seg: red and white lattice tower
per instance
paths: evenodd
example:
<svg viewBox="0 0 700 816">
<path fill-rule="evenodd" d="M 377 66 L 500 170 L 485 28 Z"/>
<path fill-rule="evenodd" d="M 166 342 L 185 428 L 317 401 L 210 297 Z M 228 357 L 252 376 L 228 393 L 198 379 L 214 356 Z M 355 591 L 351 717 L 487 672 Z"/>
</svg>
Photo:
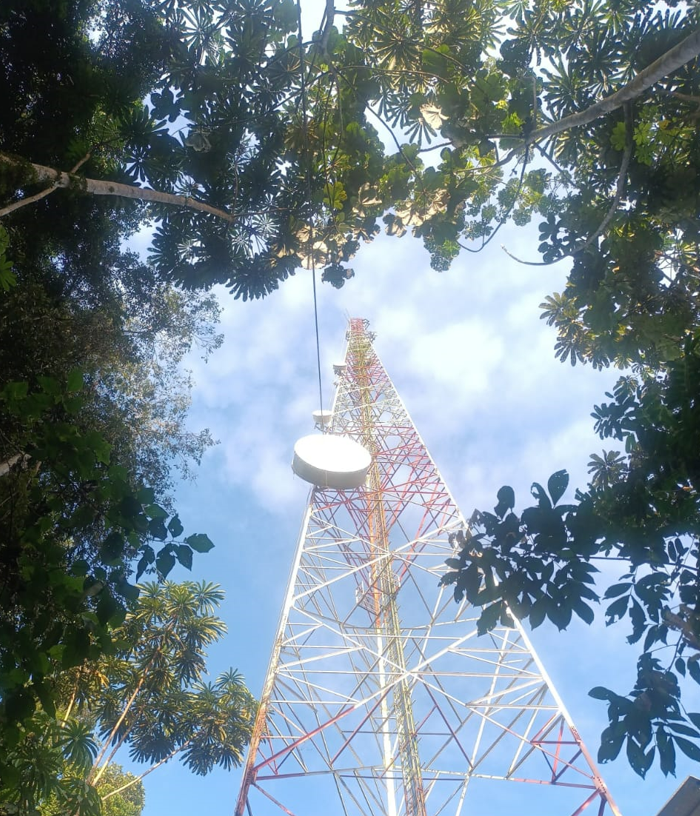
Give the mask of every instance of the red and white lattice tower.
<svg viewBox="0 0 700 816">
<path fill-rule="evenodd" d="M 478 609 L 455 604 L 451 590 L 437 587 L 452 549 L 447 537 L 466 523 L 375 352 L 366 320 L 350 320 L 345 366 L 336 366 L 340 373 L 329 432 L 351 437 L 372 453 L 372 462 L 364 485 L 353 490 L 312 489 L 293 566 L 236 807 L 236 816 L 271 816 L 280 812 L 295 816 L 538 816 L 619 816 L 619 811 L 520 624 L 477 636 Z"/>
</svg>

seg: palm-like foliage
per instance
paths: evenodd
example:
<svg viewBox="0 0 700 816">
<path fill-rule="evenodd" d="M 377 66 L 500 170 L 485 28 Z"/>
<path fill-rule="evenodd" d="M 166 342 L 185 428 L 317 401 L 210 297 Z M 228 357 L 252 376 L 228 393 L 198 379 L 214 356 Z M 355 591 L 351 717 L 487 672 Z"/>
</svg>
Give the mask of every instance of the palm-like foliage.
<svg viewBox="0 0 700 816">
<path fill-rule="evenodd" d="M 40 710 L 22 734 L 11 761 L 15 777 L 0 798 L 0 812 L 4 801 L 26 810 L 39 806 L 43 816 L 65 813 L 96 816 L 102 804 L 129 793 L 126 812 L 131 813 L 142 797 L 140 778 L 179 754 L 186 767 L 202 776 L 218 766 L 230 769 L 241 763 L 256 713 L 256 703 L 238 672 L 230 670 L 211 682 L 206 679 L 206 649 L 222 637 L 227 627 L 215 614 L 224 594 L 217 585 L 205 582 L 143 584 L 140 598 L 115 634 L 116 653 L 64 676 L 61 685 L 66 707 L 56 720 Z M 122 747 L 137 762 L 147 764 L 141 776 L 115 770 L 113 759 Z"/>
<path fill-rule="evenodd" d="M 221 589 L 212 583 L 180 583 L 144 584 L 137 605 L 116 634 L 117 639 L 129 644 L 128 648 L 103 661 L 99 669 L 108 683 L 97 698 L 87 698 L 77 710 L 89 713 L 104 744 L 89 778 L 98 782 L 107 764 L 122 746 L 127 746 L 132 759 L 145 763 L 161 763 L 181 752 L 185 764 L 201 775 L 219 763 L 228 768 L 241 761 L 242 751 L 248 740 L 255 711 L 255 703 L 238 673 L 228 673 L 212 684 L 204 681 L 206 666 L 206 649 L 225 633 L 227 627 L 214 613 L 223 597 Z"/>
</svg>

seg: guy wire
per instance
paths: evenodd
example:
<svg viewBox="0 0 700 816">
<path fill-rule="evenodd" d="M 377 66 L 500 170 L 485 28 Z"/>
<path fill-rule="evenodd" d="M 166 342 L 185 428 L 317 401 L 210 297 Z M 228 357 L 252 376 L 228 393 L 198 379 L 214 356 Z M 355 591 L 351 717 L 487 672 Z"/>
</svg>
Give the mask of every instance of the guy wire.
<svg viewBox="0 0 700 816">
<path fill-rule="evenodd" d="M 307 90 L 305 72 L 305 60 L 303 38 L 301 1 L 296 0 L 298 20 L 298 30 L 300 65 L 302 113 L 302 134 L 306 167 L 306 175 L 307 197 L 310 207 L 312 200 L 311 168 L 307 118 Z M 309 236 L 307 241 L 312 275 L 312 280 L 314 315 L 319 396 L 319 405 L 323 412 L 323 401 L 319 327 L 315 263 L 313 243 L 313 217 L 309 219 Z"/>
</svg>

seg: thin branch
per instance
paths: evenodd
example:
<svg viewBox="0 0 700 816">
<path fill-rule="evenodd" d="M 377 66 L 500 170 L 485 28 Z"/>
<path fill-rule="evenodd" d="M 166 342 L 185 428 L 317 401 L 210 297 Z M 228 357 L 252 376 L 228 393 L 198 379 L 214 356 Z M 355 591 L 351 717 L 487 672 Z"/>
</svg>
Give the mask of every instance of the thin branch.
<svg viewBox="0 0 700 816">
<path fill-rule="evenodd" d="M 633 134 L 633 123 L 630 105 L 626 103 L 624 109 L 625 114 L 626 134 L 626 142 L 617 182 L 615 195 L 612 203 L 600 225 L 590 237 L 579 247 L 574 250 L 571 254 L 577 254 L 583 251 L 603 233 L 616 213 L 624 191 L 630 161 L 634 145 Z"/>
<path fill-rule="evenodd" d="M 424 153 L 429 152 L 440 149 L 453 147 L 452 142 L 449 141 L 441 143 L 432 146 L 419 149 L 418 153 Z"/>
<path fill-rule="evenodd" d="M 40 200 L 54 192 L 60 185 L 53 183 L 52 185 L 32 196 L 13 203 L 3 208 L 0 208 L 0 218 L 5 216 L 16 210 Z M 71 175 L 75 173 L 92 155 L 89 151 L 70 171 Z"/>
<path fill-rule="evenodd" d="M 82 667 L 78 671 L 75 684 L 73 690 L 69 704 L 63 717 L 61 721 L 64 726 L 67 723 L 78 695 L 80 680 L 82 672 Z"/>
<path fill-rule="evenodd" d="M 556 161 L 539 143 L 535 143 L 533 146 L 537 149 L 540 154 L 549 161 L 556 170 L 570 182 L 571 178 L 569 172 L 560 167 Z"/>
<path fill-rule="evenodd" d="M 541 261 L 537 262 L 533 261 L 527 261 L 517 257 L 507 249 L 505 245 L 501 245 L 501 249 L 511 258 L 522 265 L 535 266 L 549 266 L 557 263 L 571 256 L 569 254 L 561 256 L 561 257 L 551 261 Z"/>
<path fill-rule="evenodd" d="M 377 113 L 369 106 L 365 109 L 378 119 L 380 123 L 384 126 L 391 136 L 399 152 L 413 172 L 417 173 L 416 168 L 408 157 L 404 152 L 403 148 L 398 139 L 391 126 Z"/>
<path fill-rule="evenodd" d="M 696 104 L 700 104 L 700 96 L 690 95 L 675 91 L 668 90 L 663 88 L 658 88 L 660 92 L 678 99 L 682 101 L 688 102 Z"/>
<path fill-rule="evenodd" d="M 175 749 L 167 756 L 151 766 L 151 767 L 141 774 L 120 787 L 108 793 L 101 797 L 102 801 L 104 801 L 114 795 L 122 792 L 141 780 L 159 767 L 167 762 L 179 753 L 183 751 L 192 742 L 192 738 Z"/>
<path fill-rule="evenodd" d="M 1 218 L 22 207 L 27 206 L 40 200 L 52 193 L 58 188 L 58 184 L 52 184 L 51 186 L 31 196 L 12 203 L 3 208 L 0 208 L 0 218 Z"/>
<path fill-rule="evenodd" d="M 327 54 L 327 47 L 332 27 L 334 22 L 335 10 L 334 0 L 326 0 L 325 8 L 322 23 L 322 32 L 320 44 L 323 54 Z"/>
<path fill-rule="evenodd" d="M 501 247 L 509 257 L 521 264 L 533 266 L 549 266 L 580 253 L 593 243 L 605 230 L 616 213 L 623 194 L 630 162 L 634 145 L 633 136 L 633 123 L 631 111 L 631 107 L 628 102 L 625 106 L 626 140 L 625 147 L 616 186 L 616 191 L 612 202 L 598 228 L 578 247 L 554 260 L 537 262 L 525 261 L 515 256 L 504 246 Z"/>
<path fill-rule="evenodd" d="M 528 149 L 526 146 L 523 158 L 523 165 L 520 176 L 517 189 L 511 204 L 501 218 L 499 222 L 487 239 L 482 240 L 481 246 L 475 250 L 468 247 L 460 242 L 458 242 L 460 247 L 473 254 L 479 253 L 491 242 L 502 226 L 506 223 L 520 196 L 524 181 L 524 177 L 528 163 Z"/>
<path fill-rule="evenodd" d="M 92 780 L 93 785 L 97 784 L 112 760 L 129 735 L 131 729 L 126 729 L 117 742 L 113 749 L 105 760 Z M 93 765 L 93 772 L 95 768 Z"/>
<path fill-rule="evenodd" d="M 29 456 L 23 453 L 19 453 L 0 463 L 0 477 L 7 475 L 15 465 L 20 464 L 21 468 L 25 468 L 30 460 Z"/>
</svg>

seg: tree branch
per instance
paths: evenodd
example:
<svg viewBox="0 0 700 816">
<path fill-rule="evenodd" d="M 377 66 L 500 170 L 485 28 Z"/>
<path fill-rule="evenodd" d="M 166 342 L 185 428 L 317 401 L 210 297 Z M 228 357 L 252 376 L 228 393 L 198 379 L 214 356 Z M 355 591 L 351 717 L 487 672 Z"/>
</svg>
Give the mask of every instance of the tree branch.
<svg viewBox="0 0 700 816">
<path fill-rule="evenodd" d="M 326 0 L 323 21 L 323 26 L 320 44 L 323 53 L 327 55 L 327 47 L 332 27 L 334 22 L 335 10 L 334 0 Z"/>
<path fill-rule="evenodd" d="M 153 765 L 140 775 L 135 777 L 127 783 L 101 797 L 102 801 L 104 801 L 112 796 L 121 792 L 127 789 L 136 783 L 140 781 L 159 767 L 187 748 L 192 741 L 192 738 L 175 749 L 165 757 Z"/>
<path fill-rule="evenodd" d="M 42 199 L 55 191 L 57 187 L 56 183 L 37 193 L 29 197 L 21 199 L 8 205 L 3 208 L 0 208 L 0 218 L 5 216 L 18 209 L 36 202 Z"/>
<path fill-rule="evenodd" d="M 111 752 L 97 772 L 92 781 L 93 786 L 97 784 L 112 760 L 127 738 L 130 732 L 130 729 L 126 729 L 119 739 Z M 94 771 L 96 766 L 93 766 L 93 773 Z"/>
<path fill-rule="evenodd" d="M 634 144 L 633 135 L 633 123 L 630 104 L 625 104 L 626 139 L 625 147 L 616 186 L 615 196 L 603 219 L 596 230 L 576 248 L 554 260 L 535 262 L 525 261 L 512 254 L 505 246 L 501 247 L 509 257 L 521 264 L 533 266 L 549 266 L 576 255 L 584 250 L 604 232 L 617 211 L 624 189 Z"/>
<path fill-rule="evenodd" d="M 526 145 L 545 139 L 571 128 L 584 125 L 619 108 L 626 103 L 634 100 L 655 83 L 697 57 L 700 52 L 700 30 L 697 30 L 642 71 L 632 80 L 617 92 L 584 110 L 538 129 L 528 135 Z"/>
<path fill-rule="evenodd" d="M 95 759 L 91 773 L 88 777 L 88 781 L 92 783 L 97 781 L 101 776 L 106 765 L 100 769 L 93 781 L 93 776 L 109 747 L 113 739 L 126 716 L 143 685 L 146 673 L 144 670 L 139 680 L 134 691 L 130 697 L 125 707 L 105 742 L 103 748 Z M 124 741 L 122 739 L 119 744 Z"/>
<path fill-rule="evenodd" d="M 58 189 L 58 185 L 54 184 L 32 196 L 13 203 L 3 208 L 0 208 L 0 219 L 15 210 L 35 202 L 42 199 Z M 85 162 L 92 156 L 89 151 L 70 171 L 71 174 L 75 174 Z"/>
<path fill-rule="evenodd" d="M 230 223 L 236 222 L 240 217 L 190 197 L 114 182 L 81 177 L 38 164 L 29 163 L 37 181 L 48 181 L 53 185 L 35 196 L 13 203 L 0 211 L 0 217 L 8 213 L 42 198 L 58 188 L 76 188 L 92 195 L 113 196 L 186 208 L 212 215 Z M 17 160 L 5 154 L 0 153 L 0 161 L 18 165 Z"/>
</svg>

